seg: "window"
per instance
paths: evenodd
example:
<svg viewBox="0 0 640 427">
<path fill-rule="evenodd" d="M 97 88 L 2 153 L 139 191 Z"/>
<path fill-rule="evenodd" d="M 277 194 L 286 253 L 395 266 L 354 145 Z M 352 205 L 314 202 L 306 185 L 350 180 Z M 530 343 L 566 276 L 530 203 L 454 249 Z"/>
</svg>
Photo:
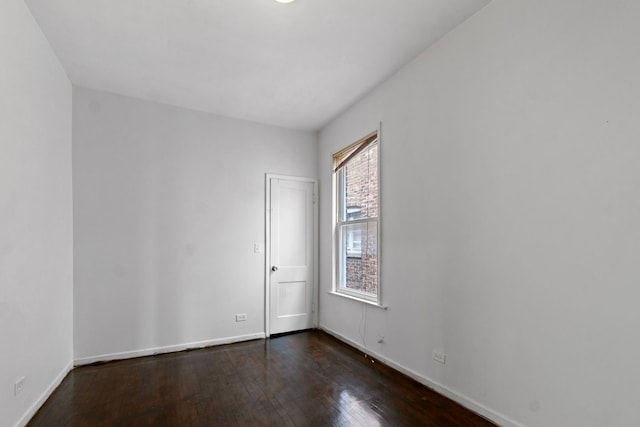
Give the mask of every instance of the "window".
<svg viewBox="0 0 640 427">
<path fill-rule="evenodd" d="M 336 188 L 335 195 L 336 221 L 334 239 L 336 251 L 336 266 L 334 288 L 336 292 L 378 303 L 380 302 L 379 281 L 379 168 L 378 133 L 375 132 L 333 155 Z"/>
</svg>

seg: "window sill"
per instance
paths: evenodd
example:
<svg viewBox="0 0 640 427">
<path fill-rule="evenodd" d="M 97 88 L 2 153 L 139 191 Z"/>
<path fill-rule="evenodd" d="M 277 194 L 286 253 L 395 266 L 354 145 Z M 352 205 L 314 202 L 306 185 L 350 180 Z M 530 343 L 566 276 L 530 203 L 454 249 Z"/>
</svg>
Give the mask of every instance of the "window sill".
<svg viewBox="0 0 640 427">
<path fill-rule="evenodd" d="M 334 291 L 328 291 L 329 294 L 337 296 L 351 300 L 359 302 L 379 308 L 385 310 L 389 309 L 388 308 L 387 306 L 365 299 L 341 293 Z"/>
</svg>

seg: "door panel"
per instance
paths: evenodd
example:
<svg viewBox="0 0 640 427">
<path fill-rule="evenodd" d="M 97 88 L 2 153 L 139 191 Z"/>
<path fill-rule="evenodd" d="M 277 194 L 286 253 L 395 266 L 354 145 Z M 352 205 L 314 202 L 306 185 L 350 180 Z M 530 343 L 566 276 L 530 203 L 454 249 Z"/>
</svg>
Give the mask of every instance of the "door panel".
<svg viewBox="0 0 640 427">
<path fill-rule="evenodd" d="M 314 275 L 314 182 L 293 179 L 271 178 L 270 183 L 270 258 L 269 283 L 269 334 L 289 332 L 313 327 Z"/>
<path fill-rule="evenodd" d="M 277 316 L 280 317 L 304 315 L 307 311 L 306 303 L 307 299 L 307 282 L 280 282 L 278 285 L 277 310 Z"/>
<path fill-rule="evenodd" d="M 304 238 L 307 226 L 306 222 L 307 216 L 307 188 L 290 188 L 285 184 L 279 183 L 279 202 L 278 217 L 279 223 L 278 227 L 279 233 L 278 237 L 279 241 L 278 248 L 279 268 L 286 267 L 303 267 L 307 265 L 307 254 L 306 239 Z"/>
</svg>

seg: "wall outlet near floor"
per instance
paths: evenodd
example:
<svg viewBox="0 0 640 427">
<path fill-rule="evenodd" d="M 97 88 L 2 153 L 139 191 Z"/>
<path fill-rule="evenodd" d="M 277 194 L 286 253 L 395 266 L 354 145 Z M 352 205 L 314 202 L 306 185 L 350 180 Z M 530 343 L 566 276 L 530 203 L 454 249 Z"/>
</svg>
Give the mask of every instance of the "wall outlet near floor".
<svg viewBox="0 0 640 427">
<path fill-rule="evenodd" d="M 243 314 L 236 314 L 236 322 L 242 322 L 247 320 L 247 314 L 245 313 L 241 313 Z"/>
<path fill-rule="evenodd" d="M 437 362 L 444 364 L 446 364 L 446 354 L 443 352 L 439 350 L 434 350 L 432 354 L 433 360 L 435 360 Z"/>
<path fill-rule="evenodd" d="M 16 381 L 14 385 L 14 396 L 16 396 L 21 393 L 24 387 L 24 385 L 25 377 L 22 377 Z"/>
</svg>

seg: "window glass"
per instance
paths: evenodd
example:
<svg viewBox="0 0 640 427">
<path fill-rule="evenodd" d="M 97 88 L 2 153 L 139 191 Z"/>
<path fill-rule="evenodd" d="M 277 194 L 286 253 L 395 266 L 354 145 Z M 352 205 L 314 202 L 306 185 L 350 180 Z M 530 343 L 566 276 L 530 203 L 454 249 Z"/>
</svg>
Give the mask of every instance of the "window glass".
<svg viewBox="0 0 640 427">
<path fill-rule="evenodd" d="M 344 175 L 344 200 L 341 220 L 346 221 L 354 219 L 369 218 L 378 217 L 378 177 L 377 164 L 378 144 L 373 144 L 370 148 L 363 151 L 349 160 L 342 170 Z"/>
<path fill-rule="evenodd" d="M 365 293 L 369 296 L 377 296 L 378 259 L 377 246 L 377 222 L 366 222 L 342 227 L 342 237 L 343 241 L 341 257 L 342 263 L 341 268 L 342 270 L 340 287 L 345 290 Z"/>
</svg>

